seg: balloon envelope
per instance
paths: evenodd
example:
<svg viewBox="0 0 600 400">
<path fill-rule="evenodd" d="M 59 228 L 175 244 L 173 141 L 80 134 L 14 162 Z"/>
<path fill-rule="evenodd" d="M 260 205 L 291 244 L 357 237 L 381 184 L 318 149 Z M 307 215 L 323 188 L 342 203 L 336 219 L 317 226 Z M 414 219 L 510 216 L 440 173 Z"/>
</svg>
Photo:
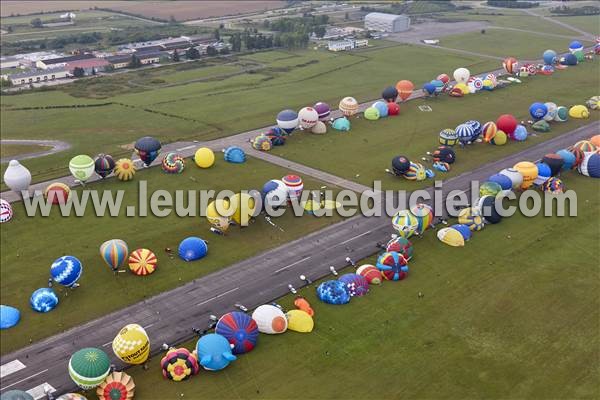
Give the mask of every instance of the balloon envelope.
<svg viewBox="0 0 600 400">
<path fill-rule="evenodd" d="M 401 80 L 396 84 L 396 88 L 398 92 L 398 96 L 400 97 L 402 101 L 404 101 L 410 97 L 414 89 L 414 85 L 411 81 L 407 80 Z"/>
<path fill-rule="evenodd" d="M 234 311 L 224 315 L 219 319 L 215 328 L 215 333 L 224 336 L 233 346 L 233 354 L 242 354 L 251 351 L 256 345 L 258 338 L 258 327 L 255 321 L 246 314 L 242 312 Z"/>
<path fill-rule="evenodd" d="M 136 141 L 134 147 L 136 153 L 145 165 L 150 165 L 157 157 L 159 153 L 162 146 L 160 142 L 156 139 L 150 136 L 146 136 L 141 138 Z"/>
<path fill-rule="evenodd" d="M 92 389 L 101 384 L 102 382 L 110 372 L 111 364 L 109 357 L 105 352 L 99 349 L 90 347 L 82 349 L 73 354 L 69 361 L 68 368 L 71 379 L 80 387 L 85 390 Z"/>
<path fill-rule="evenodd" d="M 129 253 L 128 247 L 126 243 L 122 240 L 118 239 L 114 239 L 104 242 L 100 247 L 100 255 L 106 264 L 114 271 L 123 266 L 127 257 Z"/>
<path fill-rule="evenodd" d="M 275 334 L 284 333 L 288 327 L 288 322 L 282 310 L 275 306 L 271 305 L 262 305 L 256 308 L 252 314 L 252 319 L 256 322 L 259 332 L 267 334 Z"/>
<path fill-rule="evenodd" d="M 95 171 L 95 164 L 94 160 L 90 157 L 86 155 L 78 155 L 70 160 L 69 165 L 69 169 L 72 175 L 79 181 L 84 182 L 88 180 Z"/>
<path fill-rule="evenodd" d="M 231 146 L 224 150 L 224 157 L 225 161 L 238 164 L 243 163 L 246 161 L 246 155 L 244 151 L 239 147 L 235 146 Z"/>
<path fill-rule="evenodd" d="M 461 67 L 463 68 L 459 68 L 454 71 L 453 76 L 456 82 L 460 83 L 464 83 L 466 84 L 470 77 L 470 72 L 467 68 Z"/>
<path fill-rule="evenodd" d="M 336 305 L 345 304 L 349 302 L 351 297 L 346 285 L 342 282 L 337 280 L 330 280 L 321 283 L 316 289 L 317 297 L 322 301 L 326 303 Z"/>
<path fill-rule="evenodd" d="M 4 174 L 4 181 L 6 184 L 12 191 L 20 193 L 20 192 L 29 188 L 32 179 L 30 171 L 16 160 L 11 160 Z"/>
<path fill-rule="evenodd" d="M 231 351 L 230 343 L 226 338 L 219 334 L 213 333 L 215 334 L 208 334 L 201 337 L 196 344 L 196 350 L 199 362 L 205 370 L 220 370 L 228 366 L 231 362 L 236 360 L 237 358 Z"/>
<path fill-rule="evenodd" d="M 112 347 L 114 354 L 121 360 L 126 363 L 134 365 L 138 365 L 143 363 L 147 360 L 150 353 L 150 342 L 147 334 L 143 327 L 137 324 L 129 324 L 122 328 L 113 340 Z"/>
<path fill-rule="evenodd" d="M 55 262 L 51 265 L 50 272 L 52 278 L 55 282 L 67 287 L 73 287 L 81 276 L 83 270 L 81 262 L 76 257 L 70 256 L 63 256 L 54 261 Z"/>
<path fill-rule="evenodd" d="M 160 363 L 163 376 L 168 379 L 176 382 L 185 380 L 199 372 L 199 364 L 196 355 L 184 348 L 175 349 L 171 348 L 161 360 Z M 223 338 L 226 346 L 228 346 L 228 342 Z"/>
<path fill-rule="evenodd" d="M 7 329 L 17 325 L 20 320 L 20 312 L 18 309 L 11 306 L 4 305 L 0 305 L 0 329 Z"/>
<path fill-rule="evenodd" d="M 351 297 L 355 296 L 359 297 L 367 294 L 369 290 L 369 284 L 366 278 L 358 274 L 352 273 L 341 275 L 338 280 L 344 283 Z"/>
<path fill-rule="evenodd" d="M 33 292 L 30 298 L 30 305 L 33 310 L 42 313 L 46 313 L 54 309 L 57 305 L 59 301 L 58 297 L 52 288 L 40 288 Z"/>
<path fill-rule="evenodd" d="M 179 257 L 186 261 L 192 261 L 200 259 L 207 255 L 208 248 L 207 244 L 203 239 L 196 237 L 188 237 L 182 241 L 179 245 L 178 251 Z"/>
</svg>

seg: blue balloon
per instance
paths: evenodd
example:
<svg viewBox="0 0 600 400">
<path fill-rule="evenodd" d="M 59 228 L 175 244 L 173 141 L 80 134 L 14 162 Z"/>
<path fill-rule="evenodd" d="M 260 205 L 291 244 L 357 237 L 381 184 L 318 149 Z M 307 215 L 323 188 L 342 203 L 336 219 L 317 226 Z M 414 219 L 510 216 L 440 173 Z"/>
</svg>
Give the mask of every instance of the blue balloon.
<svg viewBox="0 0 600 400">
<path fill-rule="evenodd" d="M 511 179 L 507 176 L 502 174 L 495 174 L 491 176 L 490 176 L 488 180 L 487 181 L 496 183 L 500 185 L 503 190 L 511 190 L 512 188 L 512 183 Z"/>
<path fill-rule="evenodd" d="M 550 65 L 555 64 L 557 60 L 557 53 L 553 50 L 549 50 L 551 49 L 547 50 L 543 53 L 543 60 L 545 64 Z"/>
<path fill-rule="evenodd" d="M 519 141 L 524 141 L 527 139 L 528 135 L 527 129 L 523 125 L 519 124 L 515 129 L 514 133 L 513 131 L 513 136 L 514 140 Z"/>
<path fill-rule="evenodd" d="M 481 135 L 482 131 L 482 126 L 480 122 L 476 120 L 470 120 L 464 123 L 467 124 L 471 126 L 473 130 L 473 135 L 472 133 L 470 141 L 474 141 Z"/>
<path fill-rule="evenodd" d="M 192 261 L 200 259 L 207 255 L 208 247 L 206 243 L 203 239 L 196 237 L 188 237 L 182 241 L 179 245 L 178 251 L 179 257 L 186 261 Z"/>
<path fill-rule="evenodd" d="M 220 370 L 228 366 L 230 362 L 236 360 L 237 358 L 232 352 L 230 344 L 226 338 L 218 334 L 213 333 L 211 334 L 204 335 L 197 341 L 196 348 L 199 363 L 206 369 L 215 371 Z"/>
<path fill-rule="evenodd" d="M 561 64 L 564 65 L 573 66 L 577 65 L 578 62 L 577 57 L 573 54 L 566 54 L 561 60 Z"/>
<path fill-rule="evenodd" d="M 562 150 L 557 151 L 556 155 L 557 154 L 563 158 L 564 162 L 562 168 L 564 170 L 570 170 L 576 162 L 576 158 L 574 154 L 570 151 L 566 149 L 562 149 Z"/>
<path fill-rule="evenodd" d="M 435 93 L 436 91 L 436 87 L 434 84 L 430 83 L 425 83 L 427 84 L 423 85 L 423 89 L 427 94 L 431 95 Z"/>
<path fill-rule="evenodd" d="M 580 50 L 583 50 L 583 46 L 582 43 L 576 40 L 575 40 L 571 42 L 569 46 L 569 50 L 572 52 Z"/>
<path fill-rule="evenodd" d="M 378 110 L 380 118 L 387 117 L 388 115 L 388 104 L 382 101 L 376 101 L 372 106 Z"/>
<path fill-rule="evenodd" d="M 330 280 L 321 283 L 316 289 L 317 297 L 322 301 L 329 304 L 333 304 L 337 305 L 349 303 L 351 297 L 346 286 L 343 282 L 336 280 Z"/>
<path fill-rule="evenodd" d="M 59 301 L 58 297 L 52 288 L 40 288 L 33 292 L 30 298 L 30 305 L 33 310 L 42 313 L 46 313 L 54 309 L 57 305 Z"/>
<path fill-rule="evenodd" d="M 539 102 L 536 102 L 530 105 L 529 112 L 533 119 L 541 119 L 547 114 L 548 110 L 547 106 L 543 103 Z"/>
<path fill-rule="evenodd" d="M 456 224 L 451 226 L 451 228 L 453 228 L 459 232 L 463 237 L 465 241 L 469 240 L 471 237 L 471 232 L 470 228 L 466 225 L 462 224 Z"/>
<path fill-rule="evenodd" d="M 333 128 L 340 131 L 349 131 L 351 127 L 350 121 L 345 117 L 341 117 L 336 119 L 335 119 L 332 125 Z"/>
<path fill-rule="evenodd" d="M 4 305 L 0 305 L 0 329 L 7 329 L 17 325 L 20 320 L 20 311 L 16 308 L 9 306 Z"/>
<path fill-rule="evenodd" d="M 540 186 L 541 185 L 552 176 L 552 172 L 550 166 L 547 164 L 543 162 L 538 162 L 536 164 L 538 171 L 538 175 L 536 179 L 534 181 L 534 185 Z"/>
<path fill-rule="evenodd" d="M 225 161 L 232 163 L 244 163 L 246 160 L 246 155 L 244 151 L 240 147 L 234 146 L 229 146 L 224 152 L 224 157 Z"/>
<path fill-rule="evenodd" d="M 435 92 L 438 93 L 442 92 L 445 86 L 443 82 L 439 80 L 433 80 L 429 83 L 435 86 Z"/>
<path fill-rule="evenodd" d="M 67 287 L 73 287 L 81 276 L 83 270 L 81 262 L 76 257 L 70 256 L 63 256 L 54 261 L 54 262 L 51 266 L 50 273 L 53 280 L 57 283 Z"/>
<path fill-rule="evenodd" d="M 474 131 L 472 126 L 469 124 L 465 123 L 456 127 L 455 132 L 458 136 L 458 140 L 463 144 L 469 143 L 474 135 Z"/>
</svg>

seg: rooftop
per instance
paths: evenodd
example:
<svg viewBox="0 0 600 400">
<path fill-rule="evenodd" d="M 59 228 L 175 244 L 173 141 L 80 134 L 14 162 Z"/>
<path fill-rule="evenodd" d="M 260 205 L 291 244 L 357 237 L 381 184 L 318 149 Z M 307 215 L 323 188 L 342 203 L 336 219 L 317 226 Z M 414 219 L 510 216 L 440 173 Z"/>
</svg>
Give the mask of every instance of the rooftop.
<svg viewBox="0 0 600 400">
<path fill-rule="evenodd" d="M 56 69 L 43 70 L 39 70 L 37 69 L 17 74 L 14 74 L 10 75 L 11 80 L 12 79 L 16 79 L 27 78 L 37 76 L 49 75 L 69 71 L 65 68 L 54 68 Z"/>
<path fill-rule="evenodd" d="M 81 55 L 76 55 L 64 57 L 43 60 L 44 65 L 50 65 L 70 62 L 75 61 L 95 58 L 96 57 L 92 54 L 79 54 Z"/>
<path fill-rule="evenodd" d="M 375 18 L 379 20 L 384 20 L 390 22 L 391 22 L 399 18 L 409 18 L 409 17 L 405 15 L 391 14 L 385 13 L 374 12 L 370 13 L 365 16 L 365 20 L 373 18 Z"/>
<path fill-rule="evenodd" d="M 111 63 L 121 63 L 130 61 L 132 57 L 132 54 L 118 54 L 110 56 L 104 58 Z"/>
<path fill-rule="evenodd" d="M 153 58 L 161 58 L 159 57 L 163 54 L 160 52 L 148 52 L 146 53 L 136 54 L 137 57 L 141 60 Z"/>
<path fill-rule="evenodd" d="M 77 60 L 67 63 L 68 70 L 71 70 L 78 67 L 81 68 L 89 68 L 100 67 L 108 65 L 110 63 L 106 59 L 96 58 L 91 59 Z"/>
</svg>

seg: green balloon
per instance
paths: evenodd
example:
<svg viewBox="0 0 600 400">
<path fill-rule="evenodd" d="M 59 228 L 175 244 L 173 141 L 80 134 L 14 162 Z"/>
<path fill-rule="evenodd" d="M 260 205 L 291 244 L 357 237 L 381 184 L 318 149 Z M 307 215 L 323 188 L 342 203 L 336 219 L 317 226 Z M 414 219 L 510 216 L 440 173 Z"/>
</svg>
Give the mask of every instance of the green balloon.
<svg viewBox="0 0 600 400">
<path fill-rule="evenodd" d="M 81 181 L 85 181 L 90 178 L 94 171 L 94 160 L 90 157 L 86 155 L 78 155 L 70 160 L 69 165 L 70 171 L 75 178 Z"/>
<path fill-rule="evenodd" d="M 579 63 L 585 60 L 585 56 L 583 51 L 582 50 L 578 50 L 573 53 L 576 57 Z"/>
<path fill-rule="evenodd" d="M 376 120 L 380 118 L 380 115 L 378 110 L 374 107 L 368 107 L 364 112 L 364 117 L 369 120 Z"/>
<path fill-rule="evenodd" d="M 73 354 L 69 362 L 69 373 L 72 380 L 80 387 L 85 390 L 90 390 L 102 383 L 110 371 L 110 360 L 107 354 L 102 350 L 94 348 L 84 348 Z"/>
</svg>

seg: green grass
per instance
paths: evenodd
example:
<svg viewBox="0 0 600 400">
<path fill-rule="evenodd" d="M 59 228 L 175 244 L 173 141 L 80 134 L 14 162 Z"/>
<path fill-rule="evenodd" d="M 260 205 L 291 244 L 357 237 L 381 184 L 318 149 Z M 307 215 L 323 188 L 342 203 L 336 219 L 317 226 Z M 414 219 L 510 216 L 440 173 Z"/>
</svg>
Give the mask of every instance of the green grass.
<svg viewBox="0 0 600 400">
<path fill-rule="evenodd" d="M 555 16 L 555 20 L 563 22 L 587 32 L 594 35 L 600 35 L 600 16 L 597 15 L 593 16 Z"/>
<path fill-rule="evenodd" d="M 35 152 L 45 151 L 51 149 L 51 146 L 35 145 L 10 144 L 9 144 L 2 144 L 0 148 L 0 157 L 6 157 L 18 155 Z"/>
<path fill-rule="evenodd" d="M 289 212 L 274 221 L 284 232 L 268 224 L 260 215 L 255 223 L 244 229 L 230 227 L 227 237 L 210 234 L 208 221 L 201 217 L 177 217 L 174 213 L 166 218 L 148 217 L 125 218 L 125 207 L 129 205 L 137 206 L 138 180 L 148 180 L 148 193 L 160 189 L 169 191 L 194 189 L 233 190 L 259 188 L 270 179 L 279 179 L 289 171 L 252 158 L 242 165 L 226 163 L 217 154 L 218 162 L 209 170 L 200 170 L 188 158 L 186 171 L 181 175 L 167 175 L 158 168 L 139 171 L 132 182 L 122 182 L 112 179 L 87 186 L 98 191 L 123 189 L 125 193 L 120 217 L 95 217 L 91 205 L 83 217 L 61 217 L 56 207 L 49 217 L 26 217 L 23 203 L 16 203 L 14 220 L 1 226 L 1 303 L 18 307 L 22 314 L 21 323 L 14 329 L 1 331 L 0 336 L 2 354 L 27 345 L 30 339 L 36 341 L 180 285 L 270 248 L 278 246 L 340 220 L 338 216 L 330 218 L 316 218 L 307 215 L 297 219 Z M 31 310 L 28 301 L 32 291 L 47 284 L 50 266 L 55 259 L 66 254 L 77 256 L 85 265 L 80 288 L 65 297 L 66 290 L 59 286 L 60 305 L 51 314 L 38 314 Z M 127 272 L 114 276 L 98 255 L 100 243 L 113 238 L 121 238 L 128 243 L 130 251 L 140 248 L 148 248 L 154 251 L 159 261 L 157 271 L 149 277 L 137 277 Z M 169 246 L 176 254 L 179 241 L 188 236 L 199 236 L 209 241 L 209 254 L 205 259 L 185 264 L 177 256 L 170 258 L 164 250 Z M 317 190 L 323 184 L 305 176 L 305 188 Z"/>
<path fill-rule="evenodd" d="M 310 301 L 315 311 L 315 330 L 309 334 L 260 335 L 257 347 L 220 372 L 204 371 L 187 381 L 175 383 L 162 378 L 158 356 L 150 360 L 148 371 L 136 366 L 128 371 L 136 381 L 136 398 L 252 399 L 397 398 L 595 398 L 600 389 L 598 380 L 600 288 L 598 230 L 600 182 L 569 171 L 563 178 L 567 187 L 577 192 L 579 201 L 577 218 L 512 217 L 476 233 L 464 248 L 451 248 L 438 241 L 433 232 L 427 232 L 422 240 L 414 240 L 415 252 L 408 278 L 401 282 L 385 282 L 380 286 L 374 286 L 366 297 L 354 299 L 346 306 L 325 305 L 315 298 L 314 287 L 303 288 L 300 293 Z M 277 301 L 288 309 L 293 307 L 291 295 Z M 195 341 L 184 345 L 193 350 Z"/>
<path fill-rule="evenodd" d="M 341 133 L 330 128 L 326 135 L 314 135 L 306 133 L 295 133 L 284 146 L 274 148 L 274 153 L 288 159 L 370 186 L 374 180 L 381 180 L 383 187 L 393 189 L 411 189 L 432 184 L 430 180 L 417 183 L 386 174 L 384 170 L 390 167 L 390 160 L 396 155 L 402 154 L 419 163 L 427 151 L 434 151 L 438 144 L 438 134 L 442 129 L 453 128 L 469 119 L 475 119 L 481 121 L 496 120 L 501 113 L 513 113 L 519 121 L 530 119 L 528 108 L 533 101 L 549 101 L 568 106 L 582 103 L 594 94 L 599 84 L 598 63 L 583 63 L 576 67 L 558 72 L 549 77 L 539 76 L 523 79 L 524 83 L 489 92 L 482 92 L 457 99 L 446 96 L 429 100 L 423 99 L 401 104 L 400 116 L 387 118 L 376 121 L 352 118 L 352 130 L 347 133 Z M 551 132 L 528 138 L 525 142 L 510 142 L 505 146 L 477 143 L 462 149 L 455 145 L 457 160 L 452 166 L 451 173 L 437 173 L 436 178 L 445 179 L 471 170 L 492 160 L 498 159 L 590 122 L 590 120 L 570 120 L 563 123 L 553 122 Z M 421 112 L 417 107 L 424 104 L 431 105 L 433 112 Z M 598 121 L 600 117 L 598 112 L 593 111 L 591 119 Z M 431 167 L 431 163 L 423 162 L 425 166 Z"/>
<path fill-rule="evenodd" d="M 560 51 L 568 47 L 569 39 L 558 39 L 555 37 L 531 34 L 523 32 L 500 30 L 492 30 L 488 29 L 484 35 L 479 32 L 474 32 L 444 37 L 440 42 L 441 46 L 449 48 L 461 49 L 503 57 L 512 56 L 517 58 L 534 59 L 540 58 L 544 50 L 554 48 Z M 592 42 L 585 42 L 584 45 L 590 45 Z"/>
</svg>

